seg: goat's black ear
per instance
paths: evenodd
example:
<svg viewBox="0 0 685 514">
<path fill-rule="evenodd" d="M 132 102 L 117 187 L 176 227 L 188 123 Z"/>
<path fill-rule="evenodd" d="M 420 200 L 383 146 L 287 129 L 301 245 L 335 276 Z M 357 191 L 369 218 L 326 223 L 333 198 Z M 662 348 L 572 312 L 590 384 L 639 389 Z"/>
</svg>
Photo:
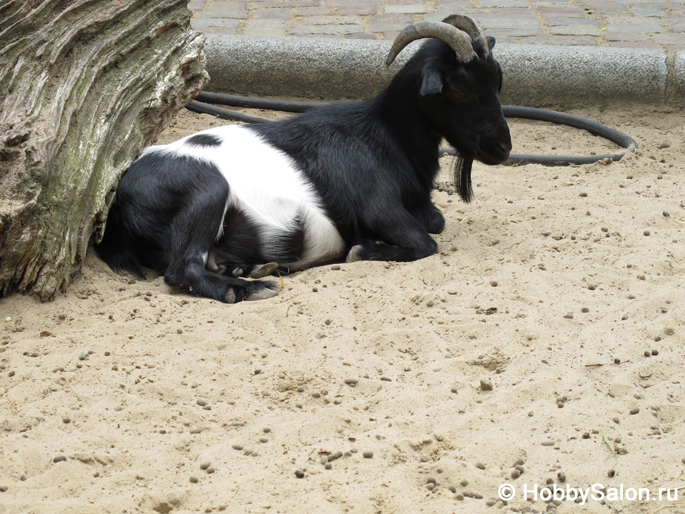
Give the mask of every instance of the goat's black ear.
<svg viewBox="0 0 685 514">
<path fill-rule="evenodd" d="M 495 45 L 496 40 L 495 39 L 495 38 L 491 36 L 487 36 L 486 38 L 490 50 L 492 50 Z"/>
<path fill-rule="evenodd" d="M 423 96 L 431 94 L 441 93 L 443 86 L 442 78 L 438 70 L 431 66 L 427 66 L 423 71 L 423 79 L 420 94 Z"/>
</svg>

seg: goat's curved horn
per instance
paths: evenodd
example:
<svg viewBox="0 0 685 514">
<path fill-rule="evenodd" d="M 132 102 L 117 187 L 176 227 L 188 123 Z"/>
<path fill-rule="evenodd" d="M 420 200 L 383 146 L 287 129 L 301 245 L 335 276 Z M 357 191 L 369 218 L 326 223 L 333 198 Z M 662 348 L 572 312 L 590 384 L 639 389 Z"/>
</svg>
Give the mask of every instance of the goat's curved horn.
<svg viewBox="0 0 685 514">
<path fill-rule="evenodd" d="M 473 41 L 479 41 L 483 47 L 486 57 L 489 53 L 489 46 L 482 29 L 474 19 L 469 16 L 461 15 L 451 15 L 444 19 L 443 22 L 451 25 L 467 33 Z"/>
<path fill-rule="evenodd" d="M 389 66 L 400 52 L 410 43 L 418 39 L 427 38 L 437 38 L 449 44 L 451 48 L 455 50 L 458 60 L 462 62 L 468 62 L 477 57 L 473 49 L 471 41 L 471 36 L 466 32 L 451 24 L 440 22 L 433 22 L 425 21 L 411 24 L 399 33 L 394 42 L 385 63 Z"/>
</svg>

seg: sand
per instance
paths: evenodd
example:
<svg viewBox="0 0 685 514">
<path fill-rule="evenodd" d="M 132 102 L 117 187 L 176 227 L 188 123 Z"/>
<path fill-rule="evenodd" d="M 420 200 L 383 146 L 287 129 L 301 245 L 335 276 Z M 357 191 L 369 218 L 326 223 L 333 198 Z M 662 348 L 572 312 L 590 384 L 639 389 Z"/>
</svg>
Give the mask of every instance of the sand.
<svg viewBox="0 0 685 514">
<path fill-rule="evenodd" d="M 145 513 L 149 512 L 356 513 L 545 512 L 548 478 L 561 487 L 596 488 L 584 504 L 559 499 L 559 513 L 685 513 L 685 488 L 674 502 L 660 488 L 685 486 L 685 360 L 683 354 L 685 327 L 685 113 L 673 110 L 635 109 L 573 112 L 625 131 L 639 141 L 640 151 L 614 163 L 569 167 L 473 165 L 475 201 L 468 205 L 446 192 L 435 192 L 435 201 L 448 221 L 436 255 L 413 263 L 366 262 L 324 266 L 283 277 L 282 294 L 269 300 L 228 305 L 175 292 L 151 271 L 146 282 L 115 274 L 91 251 L 80 278 L 51 304 L 14 293 L 0 304 L 0 513 Z M 516 152 L 569 154 L 612 151 L 617 147 L 581 131 L 528 122 L 512 122 Z M 221 121 L 184 112 L 163 135 L 164 143 Z M 516 494 L 505 506 L 498 498 L 498 489 L 509 482 Z M 449 181 L 452 158 L 445 157 L 440 181 Z M 650 502 L 631 500 L 640 487 L 651 493 Z M 522 492 L 537 487 L 538 501 L 525 501 Z M 523 475 L 512 479 L 515 463 L 522 463 Z"/>
</svg>

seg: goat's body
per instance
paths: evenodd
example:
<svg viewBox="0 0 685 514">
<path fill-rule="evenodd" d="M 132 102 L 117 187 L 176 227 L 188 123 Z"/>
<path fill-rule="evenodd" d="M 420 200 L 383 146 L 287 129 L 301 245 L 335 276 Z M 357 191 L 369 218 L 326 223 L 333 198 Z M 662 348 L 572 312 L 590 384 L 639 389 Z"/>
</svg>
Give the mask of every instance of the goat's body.
<svg viewBox="0 0 685 514">
<path fill-rule="evenodd" d="M 438 147 L 443 136 L 461 152 L 493 165 L 505 159 L 512 145 L 497 97 L 502 75 L 493 59 L 468 65 L 483 76 L 485 107 L 476 109 L 467 97 L 459 103 L 443 97 L 438 88 L 458 87 L 453 72 L 454 51 L 441 41 L 431 40 L 410 60 L 385 91 L 371 101 L 328 106 L 281 122 L 248 126 L 229 126 L 209 129 L 167 145 L 147 148 L 121 179 L 99 252 L 109 266 L 142 275 L 141 265 L 164 271 L 166 282 L 200 295 L 224 301 L 265 298 L 274 294 L 271 283 L 238 279 L 243 273 L 258 279 L 279 267 L 292 271 L 348 256 L 348 260 L 378 260 L 411 261 L 436 253 L 437 245 L 429 234 L 444 230 L 444 218 L 431 201 L 431 193 L 438 170 Z"/>
<path fill-rule="evenodd" d="M 228 189 L 223 216 L 215 222 L 217 227 L 215 242 L 224 246 L 237 246 L 233 241 L 236 229 L 225 231 L 225 227 L 235 227 L 236 221 L 240 219 L 244 236 L 253 239 L 250 248 L 243 258 L 248 260 L 231 264 L 277 262 L 292 269 L 299 269 L 342 256 L 345 248 L 340 235 L 322 207 L 318 196 L 308 179 L 289 156 L 267 143 L 249 127 L 233 125 L 209 129 L 167 145 L 147 148 L 138 162 L 141 167 L 146 167 L 145 160 L 149 157 L 170 161 L 193 159 L 198 165 L 217 170 L 225 181 Z"/>
</svg>

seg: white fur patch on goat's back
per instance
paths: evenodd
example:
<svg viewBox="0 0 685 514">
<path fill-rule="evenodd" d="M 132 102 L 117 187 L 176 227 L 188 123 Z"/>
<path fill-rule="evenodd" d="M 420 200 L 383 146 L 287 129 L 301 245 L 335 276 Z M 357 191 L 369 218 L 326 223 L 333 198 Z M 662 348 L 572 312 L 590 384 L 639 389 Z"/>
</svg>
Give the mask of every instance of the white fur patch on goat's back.
<svg viewBox="0 0 685 514">
<path fill-rule="evenodd" d="M 279 251 L 270 250 L 267 243 L 276 239 L 279 234 L 292 232 L 298 218 L 302 222 L 305 236 L 305 250 L 298 263 L 279 263 L 295 270 L 340 257 L 345 253 L 345 243 L 322 207 L 320 199 L 307 178 L 288 155 L 267 143 L 247 127 L 236 125 L 230 125 L 205 130 L 167 145 L 150 147 L 143 152 L 163 152 L 168 154 L 195 158 L 213 163 L 221 172 L 228 183 L 230 192 L 226 207 L 239 209 L 260 227 L 261 252 L 266 257 Z M 211 144 L 195 144 L 187 140 L 201 136 L 210 136 Z"/>
</svg>

